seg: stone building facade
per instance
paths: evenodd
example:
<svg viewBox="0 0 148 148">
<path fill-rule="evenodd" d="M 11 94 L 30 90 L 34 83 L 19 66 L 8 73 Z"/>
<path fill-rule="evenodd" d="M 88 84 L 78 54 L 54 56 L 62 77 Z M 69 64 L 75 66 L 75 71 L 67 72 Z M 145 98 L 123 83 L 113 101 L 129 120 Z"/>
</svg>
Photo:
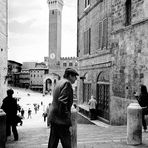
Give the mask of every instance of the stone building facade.
<svg viewBox="0 0 148 148">
<path fill-rule="evenodd" d="M 98 118 L 99 117 L 108 123 L 110 120 L 110 91 L 111 87 L 110 82 L 111 67 L 112 63 L 111 58 L 111 53 L 109 49 L 109 39 L 111 31 L 110 23 L 111 21 L 111 1 L 109 0 L 97 1 L 93 0 L 91 1 L 87 1 L 79 0 L 78 3 L 78 20 L 77 24 L 78 28 L 77 39 L 77 50 L 79 67 L 80 79 L 78 87 L 78 94 L 79 106 L 80 112 L 84 113 L 85 115 L 89 115 L 89 109 L 87 104 L 92 94 L 96 99 L 98 104 L 97 109 Z"/>
<path fill-rule="evenodd" d="M 78 31 L 77 38 L 77 51 L 79 66 L 80 79 L 78 87 L 78 93 L 79 107 L 80 111 L 86 115 L 88 115 L 88 107 L 87 103 L 91 95 L 95 96 L 98 104 L 97 107 L 97 114 L 98 118 L 110 124 L 114 124 L 118 125 L 122 124 L 126 124 L 126 111 L 127 107 L 131 102 L 136 101 L 134 97 L 133 92 L 138 90 L 140 84 L 143 83 L 148 86 L 147 79 L 147 56 L 148 42 L 147 19 L 148 14 L 147 10 L 148 6 L 147 2 L 143 0 L 97 0 L 78 0 L 78 14 L 77 25 Z"/>
<path fill-rule="evenodd" d="M 7 82 L 7 64 L 8 42 L 8 24 L 7 26 L 8 22 L 8 1 L 6 0 L 1 0 L 0 3 L 0 105 L 1 107 L 2 99 L 6 96 Z"/>
<path fill-rule="evenodd" d="M 50 67 L 49 68 L 49 73 L 44 75 L 44 80 L 43 85 L 44 85 L 43 89 L 43 93 L 48 92 L 50 88 L 52 91 L 57 81 L 61 79 L 63 77 L 65 69 L 69 67 L 76 69 L 78 68 L 78 64 L 77 59 L 76 57 L 60 57 L 60 59 L 54 63 L 53 63 L 52 67 L 54 64 L 54 68 Z M 49 63 L 49 57 L 45 57 L 44 59 L 45 59 L 44 63 Z M 74 90 L 75 92 L 77 88 L 76 88 L 77 86 L 75 85 Z"/>
<path fill-rule="evenodd" d="M 44 84 L 43 86 L 44 74 L 45 76 L 48 72 L 48 69 L 45 63 L 43 62 L 38 63 L 36 62 L 23 62 L 22 66 L 22 70 L 19 74 L 19 83 L 20 87 L 28 88 L 33 90 L 43 92 L 43 88 Z"/>
<path fill-rule="evenodd" d="M 43 92 L 43 79 L 44 75 L 48 73 L 48 69 L 46 68 L 35 68 L 33 69 L 29 69 L 30 77 L 30 88 L 29 86 L 30 89 L 38 91 Z"/>
<path fill-rule="evenodd" d="M 8 81 L 8 85 L 13 86 L 19 86 L 19 75 L 21 71 L 22 67 L 22 64 L 18 62 L 10 60 L 8 60 L 8 74 L 7 72 L 8 78 L 9 76 L 7 83 Z"/>
<path fill-rule="evenodd" d="M 113 65 L 112 70 L 112 96 L 113 94 L 111 108 L 116 108 L 115 113 L 114 113 L 120 120 L 124 122 L 126 117 L 126 111 L 127 105 L 132 101 L 136 101 L 133 94 L 135 91 L 139 91 L 139 84 L 145 84 L 148 88 L 148 0 L 119 0 L 118 2 L 114 0 L 112 3 L 112 26 L 111 43 L 112 61 Z M 117 113 L 118 109 L 121 112 Z M 115 117 L 112 119 L 115 120 Z"/>
<path fill-rule="evenodd" d="M 25 69 L 21 70 L 21 71 L 19 75 L 19 87 L 24 88 L 29 88 L 30 86 L 30 76 L 29 69 Z"/>
</svg>

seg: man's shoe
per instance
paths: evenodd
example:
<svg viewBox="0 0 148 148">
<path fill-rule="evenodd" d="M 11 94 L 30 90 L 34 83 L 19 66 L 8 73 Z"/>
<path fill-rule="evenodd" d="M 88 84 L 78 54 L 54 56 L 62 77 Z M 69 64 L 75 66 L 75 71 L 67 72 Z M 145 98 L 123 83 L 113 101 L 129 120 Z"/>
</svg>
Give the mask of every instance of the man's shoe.
<svg viewBox="0 0 148 148">
<path fill-rule="evenodd" d="M 18 137 L 16 137 L 15 136 L 14 141 L 18 141 Z"/>
</svg>

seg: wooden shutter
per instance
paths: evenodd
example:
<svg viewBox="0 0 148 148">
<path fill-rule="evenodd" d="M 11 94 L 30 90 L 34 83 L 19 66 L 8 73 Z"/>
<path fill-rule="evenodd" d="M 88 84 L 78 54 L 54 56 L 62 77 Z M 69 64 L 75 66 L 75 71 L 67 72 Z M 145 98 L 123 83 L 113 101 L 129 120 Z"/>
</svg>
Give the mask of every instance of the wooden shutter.
<svg viewBox="0 0 148 148">
<path fill-rule="evenodd" d="M 87 31 L 85 31 L 84 34 L 84 54 L 87 54 Z"/>
<path fill-rule="evenodd" d="M 108 23 L 107 19 L 104 19 L 103 22 L 103 34 L 102 47 L 104 48 L 105 47 L 106 48 L 107 47 L 108 33 Z"/>
<path fill-rule="evenodd" d="M 98 48 L 101 49 L 102 47 L 102 22 L 100 22 L 99 25 L 99 42 L 98 40 L 99 44 L 98 42 Z"/>
<path fill-rule="evenodd" d="M 91 28 L 89 28 L 87 32 L 88 39 L 87 46 L 87 53 L 90 54 L 90 50 L 91 42 Z"/>
<path fill-rule="evenodd" d="M 84 54 L 90 54 L 91 38 L 91 29 L 89 28 L 88 30 L 84 32 Z"/>
</svg>

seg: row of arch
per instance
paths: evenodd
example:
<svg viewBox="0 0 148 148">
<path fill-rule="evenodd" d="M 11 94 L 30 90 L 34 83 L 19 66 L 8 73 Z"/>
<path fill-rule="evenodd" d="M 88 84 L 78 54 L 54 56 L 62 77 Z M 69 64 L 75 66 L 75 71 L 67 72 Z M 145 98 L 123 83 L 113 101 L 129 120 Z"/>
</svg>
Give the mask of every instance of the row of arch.
<svg viewBox="0 0 148 148">
<path fill-rule="evenodd" d="M 101 117 L 107 120 L 108 122 L 109 120 L 109 110 L 110 94 L 110 82 L 109 71 L 101 71 L 96 78 L 96 83 L 95 87 L 96 93 L 95 91 L 96 95 L 97 105 L 97 116 Z M 83 77 L 83 87 L 82 91 L 83 91 L 82 103 L 88 103 L 88 102 L 91 97 L 92 93 L 92 89 L 93 89 L 92 85 L 94 85 L 92 81 L 91 82 L 90 77 L 88 73 L 87 72 L 83 75 L 82 79 Z"/>
</svg>

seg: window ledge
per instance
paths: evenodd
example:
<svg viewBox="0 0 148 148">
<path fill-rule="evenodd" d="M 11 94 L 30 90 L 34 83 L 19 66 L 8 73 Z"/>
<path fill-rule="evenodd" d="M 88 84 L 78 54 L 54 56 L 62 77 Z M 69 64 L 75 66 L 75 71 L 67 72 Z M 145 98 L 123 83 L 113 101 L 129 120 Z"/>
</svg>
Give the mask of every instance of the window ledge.
<svg viewBox="0 0 148 148">
<path fill-rule="evenodd" d="M 84 10 L 85 14 L 86 13 L 90 10 L 90 3 Z"/>
</svg>

